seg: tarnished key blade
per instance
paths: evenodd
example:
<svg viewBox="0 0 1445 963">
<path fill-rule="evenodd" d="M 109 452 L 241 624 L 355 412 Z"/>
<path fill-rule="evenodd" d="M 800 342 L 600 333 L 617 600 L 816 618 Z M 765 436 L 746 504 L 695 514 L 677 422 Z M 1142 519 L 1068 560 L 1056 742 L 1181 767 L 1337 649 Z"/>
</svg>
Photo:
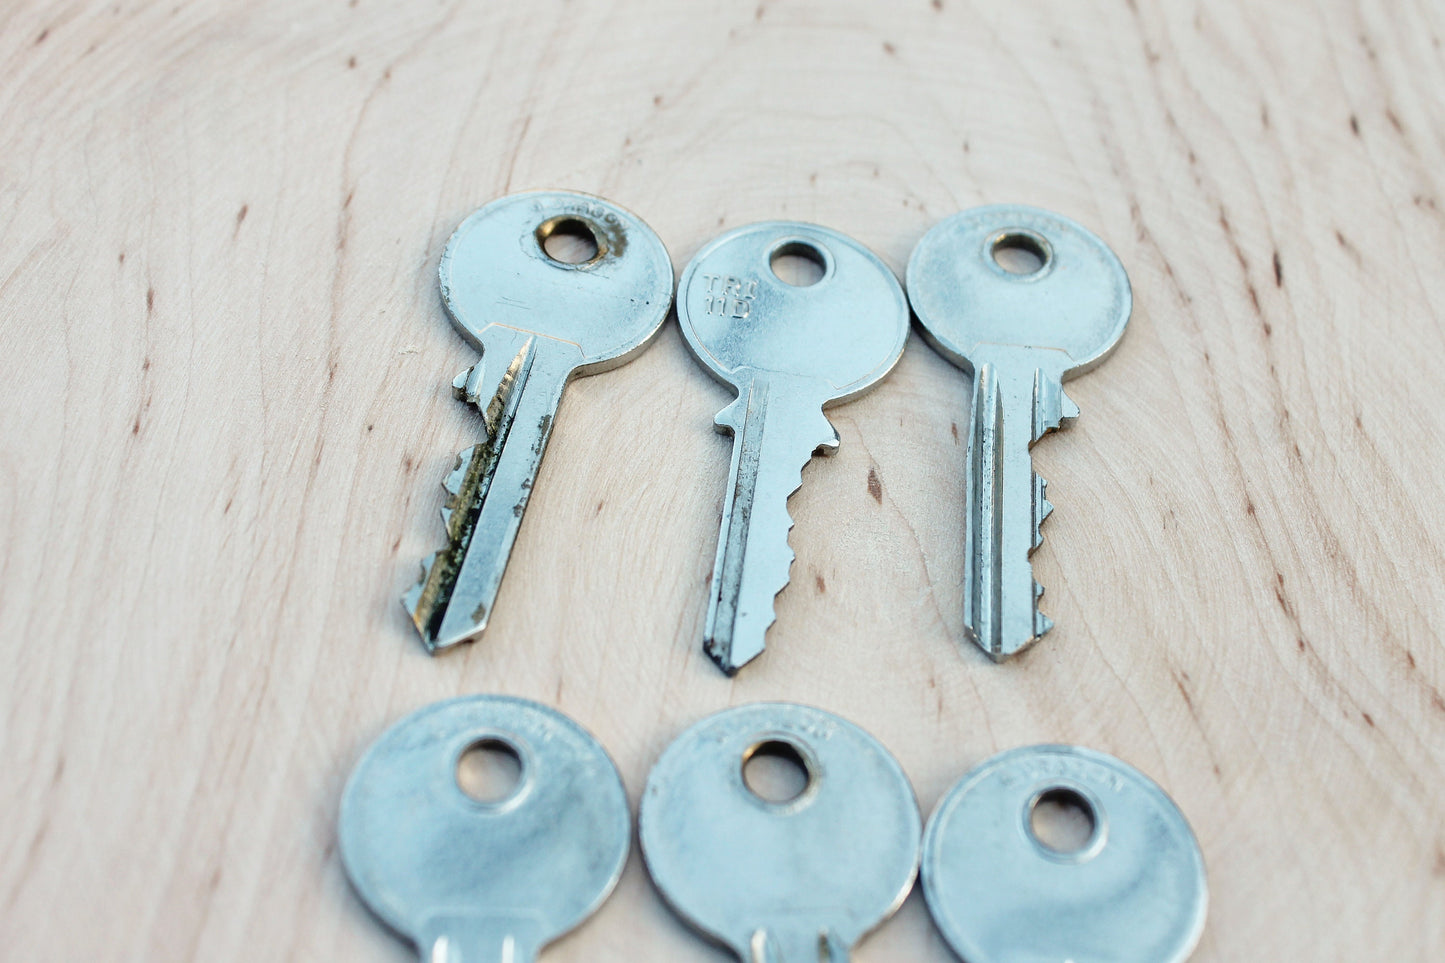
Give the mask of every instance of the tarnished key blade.
<svg viewBox="0 0 1445 963">
<path fill-rule="evenodd" d="M 801 470 L 815 453 L 832 453 L 838 446 L 838 435 L 822 412 L 816 395 L 799 391 L 797 382 L 758 373 L 735 401 L 716 416 L 717 430 L 735 437 L 704 637 L 704 650 L 723 671 L 730 675 L 763 652 L 765 634 L 775 619 L 774 599 L 788 583 L 794 556 L 787 539 L 793 523 L 787 509 L 788 498 L 801 487 Z M 777 417 L 770 418 L 770 409 L 777 409 Z"/>
<path fill-rule="evenodd" d="M 458 377 L 453 390 L 482 413 L 489 434 L 486 441 L 461 454 L 445 486 L 450 495 L 441 512 L 447 527 L 448 546 L 424 563 L 421 580 L 402 600 L 430 652 L 474 639 L 485 629 L 551 430 L 561 393 L 581 357 L 574 345 L 496 325 L 486 331 L 486 346 L 481 364 Z"/>
<path fill-rule="evenodd" d="M 1079 410 L 1062 391 L 1047 351 L 994 347 L 975 366 L 972 421 L 967 452 L 965 587 L 964 628 L 967 635 L 995 660 L 1003 660 L 1028 646 L 1052 627 L 1052 621 L 1037 609 L 1044 588 L 1034 580 L 1029 557 L 1042 541 L 1041 524 L 1054 507 L 1045 499 L 1046 481 L 1033 472 L 1030 446 L 1045 434 L 1075 419 Z"/>
</svg>

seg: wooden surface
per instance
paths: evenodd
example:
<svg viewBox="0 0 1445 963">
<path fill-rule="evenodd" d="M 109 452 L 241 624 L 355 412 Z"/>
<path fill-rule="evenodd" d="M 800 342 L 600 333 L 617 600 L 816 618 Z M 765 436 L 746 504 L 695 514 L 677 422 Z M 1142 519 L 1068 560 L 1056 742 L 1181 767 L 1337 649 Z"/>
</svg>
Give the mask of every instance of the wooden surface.
<svg viewBox="0 0 1445 963">
<path fill-rule="evenodd" d="M 511 692 L 558 706 L 595 732 L 617 761 L 634 804 L 652 760 L 685 726 L 719 707 L 763 698 L 812 702 L 864 725 L 899 756 L 926 812 L 965 770 L 996 750 L 1050 739 L 1118 753 L 1162 783 L 1191 819 L 1209 865 L 1212 906 L 1198 960 L 1438 960 L 1445 951 L 1445 555 L 1440 546 L 1445 367 L 1445 11 L 1429 0 L 1278 2 L 666 2 L 137 4 L 121 3 L 6 3 L 0 18 L 0 324 L 5 352 L 0 470 L 0 610 L 6 670 L 0 705 L 0 955 L 9 960 L 406 960 L 410 952 L 370 920 L 348 887 L 334 849 L 338 792 L 363 747 L 405 712 L 456 693 Z M 915 241 L 940 218 L 980 202 L 1022 201 L 1066 212 L 1103 236 L 1130 270 L 1136 311 L 1118 354 L 1071 387 L 1083 418 L 1035 450 L 1057 508 L 1034 561 L 1056 629 L 1030 653 L 1002 667 L 960 642 L 961 443 L 969 381 L 914 337 L 895 375 L 868 397 L 833 411 L 842 450 L 812 464 L 792 505 L 797 560 L 763 659 L 729 682 L 701 655 L 699 640 L 730 444 L 710 426 L 728 396 L 693 363 L 672 326 L 639 361 L 570 389 L 486 640 L 440 658 L 425 655 L 396 600 L 442 537 L 440 481 L 480 426 L 447 385 L 475 357 L 441 313 L 434 268 L 446 236 L 469 211 L 504 192 L 543 186 L 604 194 L 648 219 L 681 267 L 719 229 L 770 217 L 808 218 L 854 234 L 900 272 Z M 667 914 L 634 854 L 615 897 L 547 961 L 723 960 Z M 857 952 L 859 961 L 948 959 L 917 894 Z"/>
</svg>

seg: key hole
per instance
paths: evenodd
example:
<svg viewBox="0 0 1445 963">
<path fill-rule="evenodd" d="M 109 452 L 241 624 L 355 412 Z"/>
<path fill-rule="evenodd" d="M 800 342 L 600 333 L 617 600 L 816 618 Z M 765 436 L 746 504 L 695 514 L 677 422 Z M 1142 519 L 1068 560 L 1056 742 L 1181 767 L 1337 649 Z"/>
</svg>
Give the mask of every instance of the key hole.
<svg viewBox="0 0 1445 963">
<path fill-rule="evenodd" d="M 807 762 L 795 746 L 780 740 L 769 740 L 757 744 L 744 754 L 743 777 L 745 785 L 757 797 L 765 802 L 780 804 L 791 802 L 801 796 L 809 786 L 812 777 Z"/>
<path fill-rule="evenodd" d="M 774 250 L 770 258 L 770 267 L 779 280 L 796 287 L 809 287 L 819 282 L 826 272 L 826 260 L 822 252 L 812 245 L 801 241 L 791 241 L 783 244 Z"/>
<path fill-rule="evenodd" d="M 1036 274 L 1047 265 L 1050 257 L 1048 247 L 1045 241 L 1036 234 L 1014 231 L 999 236 L 992 245 L 992 255 L 998 266 L 1008 273 L 1022 277 Z"/>
<path fill-rule="evenodd" d="M 587 263 L 597 258 L 601 250 L 596 233 L 583 220 L 573 217 L 561 217 L 547 221 L 537 228 L 538 242 L 548 257 L 557 262 L 571 265 Z"/>
<path fill-rule="evenodd" d="M 1092 804 L 1078 792 L 1066 787 L 1055 787 L 1040 794 L 1033 803 L 1028 820 L 1029 829 L 1035 840 L 1050 851 L 1063 855 L 1070 856 L 1080 853 L 1093 841 L 1097 830 L 1097 819 Z"/>
<path fill-rule="evenodd" d="M 459 789 L 474 801 L 487 804 L 500 804 L 515 795 L 521 784 L 523 766 L 521 756 L 513 746 L 498 738 L 487 738 L 478 741 L 466 749 L 458 760 L 456 778 Z"/>
</svg>

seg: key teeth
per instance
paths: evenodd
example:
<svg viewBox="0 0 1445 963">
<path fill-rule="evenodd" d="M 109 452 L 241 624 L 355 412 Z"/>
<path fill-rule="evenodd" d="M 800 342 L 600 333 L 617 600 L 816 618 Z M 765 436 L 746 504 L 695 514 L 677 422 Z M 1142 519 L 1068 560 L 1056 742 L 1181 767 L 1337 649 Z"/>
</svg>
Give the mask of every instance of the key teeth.
<svg viewBox="0 0 1445 963">
<path fill-rule="evenodd" d="M 732 676 L 766 650 L 766 635 L 776 620 L 776 598 L 791 582 L 791 569 L 797 558 L 789 539 L 796 522 L 788 509 L 788 500 L 802 488 L 802 470 L 815 451 L 832 452 L 839 444 L 839 435 L 820 409 L 813 427 L 796 426 L 784 454 L 773 448 L 769 458 L 778 457 L 781 461 L 771 462 L 773 472 L 786 468 L 788 475 L 769 474 L 775 487 L 759 492 L 756 481 L 752 495 L 762 497 L 747 504 L 745 516 L 734 502 L 733 526 L 759 524 L 741 544 L 741 550 L 747 554 L 750 577 L 735 584 L 736 594 L 731 600 L 717 595 L 703 642 L 704 651 L 725 674 Z M 749 398 L 746 392 L 726 407 L 714 418 L 720 432 L 734 434 L 736 444 L 750 444 L 746 435 Z M 723 575 L 712 590 L 721 594 Z M 724 529 L 724 537 L 731 537 L 731 529 Z M 760 547 L 765 541 L 771 549 Z M 781 528 L 781 545 L 777 540 Z"/>
<path fill-rule="evenodd" d="M 1079 417 L 1080 409 L 1065 393 L 1060 382 L 1055 377 L 1037 369 L 1035 373 L 1032 440 L 1037 441 L 1046 433 L 1069 425 Z"/>
<path fill-rule="evenodd" d="M 1059 392 L 1060 410 L 1059 422 L 1061 426 L 1067 426 L 1079 418 L 1081 413 L 1079 406 L 1060 388 Z"/>
</svg>

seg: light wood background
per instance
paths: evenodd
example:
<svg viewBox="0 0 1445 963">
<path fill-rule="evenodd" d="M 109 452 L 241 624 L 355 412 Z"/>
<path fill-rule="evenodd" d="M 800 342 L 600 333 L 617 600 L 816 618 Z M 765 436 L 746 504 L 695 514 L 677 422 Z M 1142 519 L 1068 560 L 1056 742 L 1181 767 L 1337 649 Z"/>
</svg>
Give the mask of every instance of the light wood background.
<svg viewBox="0 0 1445 963">
<path fill-rule="evenodd" d="M 1445 10 L 1429 0 L 1226 2 L 667 2 L 387 3 L 380 0 L 118 3 L 7 3 L 0 11 L 0 401 L 0 626 L 0 956 L 7 960 L 407 960 L 410 951 L 369 918 L 347 886 L 334 847 L 338 794 L 356 757 L 388 724 L 425 703 L 465 692 L 512 692 L 558 706 L 592 730 L 616 758 L 634 803 L 654 758 L 690 722 L 728 704 L 780 698 L 824 706 L 866 727 L 898 755 L 926 812 L 970 766 L 1001 748 L 1054 739 L 1118 753 L 1166 786 L 1192 821 L 1208 861 L 1213 904 L 1198 960 L 1438 960 L 1445 952 L 1445 563 L 1440 481 L 1445 452 Z M 842 450 L 811 465 L 792 506 L 797 561 L 764 657 L 730 682 L 699 651 L 729 445 L 710 425 L 728 396 L 691 361 L 673 327 L 639 361 L 570 389 L 486 641 L 433 660 L 423 652 L 397 599 L 442 540 L 440 482 L 480 424 L 447 385 L 474 357 L 441 312 L 434 268 L 444 240 L 466 213 L 504 192 L 544 186 L 583 189 L 632 207 L 661 234 L 679 267 L 718 230 L 765 217 L 812 219 L 856 235 L 900 272 L 913 245 L 937 219 L 978 203 L 1018 200 L 1066 212 L 1106 238 L 1131 272 L 1136 312 L 1118 354 L 1071 387 L 1084 416 L 1035 450 L 1057 508 L 1034 561 L 1056 629 L 1030 653 L 1002 667 L 960 642 L 961 469 L 968 380 L 914 337 L 897 372 L 869 397 L 833 411 Z M 723 960 L 667 914 L 635 854 L 615 896 L 591 922 L 546 953 L 548 961 Z M 948 960 L 918 895 L 858 950 L 859 961 Z"/>
</svg>

